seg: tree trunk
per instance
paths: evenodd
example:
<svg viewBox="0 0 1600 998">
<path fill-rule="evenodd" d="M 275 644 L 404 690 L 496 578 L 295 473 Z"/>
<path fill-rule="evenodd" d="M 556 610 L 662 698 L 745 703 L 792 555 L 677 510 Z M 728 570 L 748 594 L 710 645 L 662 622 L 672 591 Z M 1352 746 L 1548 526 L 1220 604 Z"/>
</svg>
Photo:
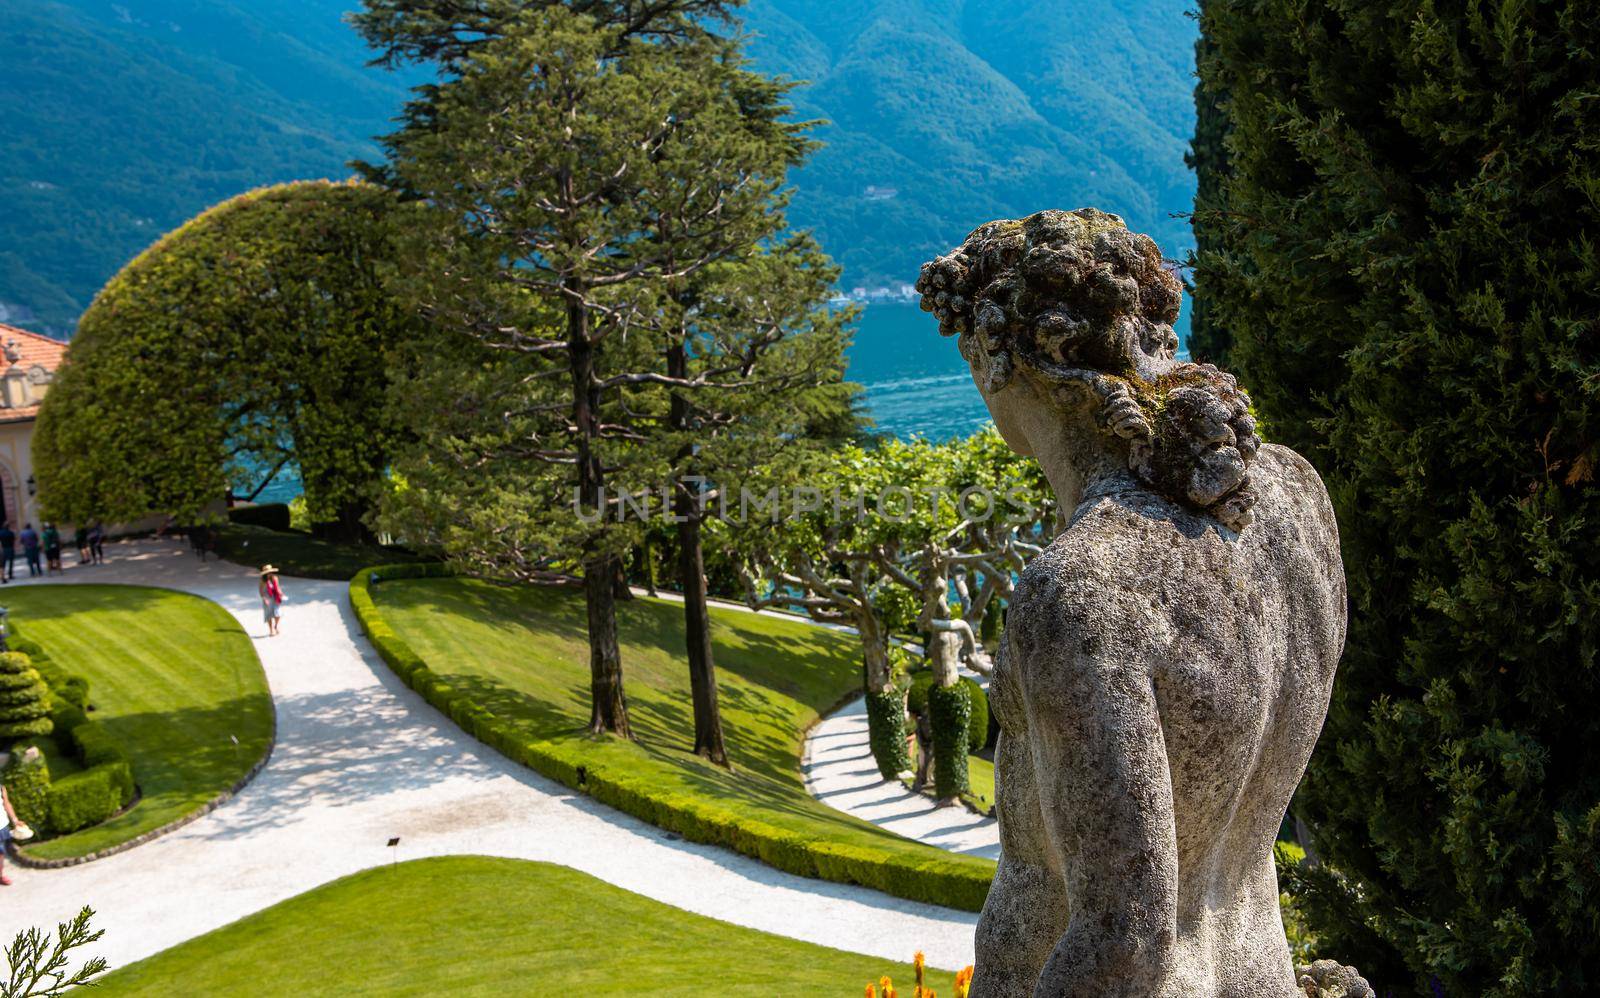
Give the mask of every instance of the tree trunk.
<svg viewBox="0 0 1600 998">
<path fill-rule="evenodd" d="M 611 732 L 631 739 L 617 634 L 614 585 L 619 569 L 617 557 L 601 550 L 597 537 L 586 542 L 583 562 L 590 657 L 592 706 L 590 733 Z M 574 280 L 567 287 L 568 352 L 571 366 L 573 420 L 575 424 L 579 501 L 592 514 L 604 514 L 602 463 L 594 445 L 599 436 L 599 392 L 594 383 L 594 348 L 589 336 L 589 315 L 584 302 L 585 288 Z"/>
<path fill-rule="evenodd" d="M 590 655 L 592 708 L 589 731 L 596 734 L 610 732 L 631 738 L 617 635 L 613 584 L 617 558 L 602 557 L 584 563 L 584 573 Z"/>
<path fill-rule="evenodd" d="M 707 601 L 707 590 L 704 572 L 698 497 L 689 494 L 685 484 L 680 484 L 675 497 L 675 510 L 682 519 L 678 526 L 680 583 L 683 591 L 686 647 L 690 676 L 695 730 L 694 752 L 719 765 L 729 766 L 725 745 L 719 707 Z"/>
<path fill-rule="evenodd" d="M 721 722 L 710 629 L 701 537 L 702 508 L 696 482 L 690 480 L 688 461 L 694 454 L 691 447 L 679 454 L 679 466 L 684 475 L 675 486 L 673 500 L 677 523 L 680 585 L 683 597 L 686 651 L 690 676 L 694 721 L 694 753 L 722 766 L 729 766 Z M 688 360 L 686 346 L 680 335 L 667 350 L 668 376 L 678 378 L 688 378 Z M 692 415 L 688 402 L 679 391 L 671 395 L 669 416 L 673 429 L 689 431 Z"/>
</svg>

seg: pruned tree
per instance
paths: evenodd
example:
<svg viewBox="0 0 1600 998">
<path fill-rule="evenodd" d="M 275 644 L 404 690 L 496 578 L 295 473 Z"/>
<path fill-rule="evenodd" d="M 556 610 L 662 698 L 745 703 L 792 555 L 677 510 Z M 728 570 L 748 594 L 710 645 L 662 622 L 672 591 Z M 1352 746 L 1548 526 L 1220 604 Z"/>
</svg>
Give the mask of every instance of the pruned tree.
<svg viewBox="0 0 1600 998">
<path fill-rule="evenodd" d="M 231 491 L 251 499 L 287 464 L 299 468 L 311 520 L 334 538 L 357 539 L 366 532 L 363 519 L 383 488 L 384 471 L 397 439 L 382 415 L 387 384 L 385 351 L 419 331 L 417 321 L 393 302 L 381 273 L 392 258 L 392 227 L 401 208 L 390 194 L 367 183 L 291 183 L 250 192 L 213 207 L 157 242 L 110 280 L 82 319 L 69 356 L 43 403 L 33 447 L 39 481 L 50 517 L 69 521 L 134 520 L 159 510 L 190 518 Z"/>
</svg>

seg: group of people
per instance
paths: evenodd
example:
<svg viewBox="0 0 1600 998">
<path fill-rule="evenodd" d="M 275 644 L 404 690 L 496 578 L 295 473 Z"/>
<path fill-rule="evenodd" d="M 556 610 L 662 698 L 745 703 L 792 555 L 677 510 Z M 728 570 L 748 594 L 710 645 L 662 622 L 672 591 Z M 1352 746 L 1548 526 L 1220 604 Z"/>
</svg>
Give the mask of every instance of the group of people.
<svg viewBox="0 0 1600 998">
<path fill-rule="evenodd" d="M 44 523 L 41 530 L 36 530 L 30 522 L 24 524 L 20 532 L 14 530 L 11 521 L 0 524 L 0 582 L 14 581 L 17 547 L 21 548 L 30 577 L 62 571 L 62 538 L 58 527 L 52 523 Z M 80 564 L 103 564 L 105 532 L 102 524 L 97 520 L 85 525 L 79 526 L 75 533 L 75 542 L 80 558 Z"/>
</svg>

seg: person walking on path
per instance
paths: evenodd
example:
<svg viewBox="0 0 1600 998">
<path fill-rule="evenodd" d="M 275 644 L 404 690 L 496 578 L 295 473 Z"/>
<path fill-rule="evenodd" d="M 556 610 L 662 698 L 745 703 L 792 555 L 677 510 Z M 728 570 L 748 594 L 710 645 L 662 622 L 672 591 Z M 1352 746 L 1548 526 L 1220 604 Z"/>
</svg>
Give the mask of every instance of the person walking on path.
<svg viewBox="0 0 1600 998">
<path fill-rule="evenodd" d="M 281 614 L 281 605 L 285 598 L 278 577 L 278 570 L 269 564 L 262 568 L 258 590 L 262 601 L 264 617 L 269 629 L 269 636 L 278 636 Z"/>
<path fill-rule="evenodd" d="M 50 572 L 63 572 L 61 561 L 61 537 L 58 529 L 54 523 L 46 523 L 44 526 L 42 542 L 45 554 L 47 575 Z"/>
<path fill-rule="evenodd" d="M 14 577 L 14 565 L 17 536 L 9 520 L 0 525 L 0 582 L 11 582 Z"/>
<path fill-rule="evenodd" d="M 35 577 L 44 573 L 40 565 L 40 536 L 31 523 L 26 522 L 19 536 L 30 573 L 30 577 Z"/>
<path fill-rule="evenodd" d="M 85 524 L 80 523 L 74 530 L 74 542 L 79 554 L 79 565 L 88 564 L 90 560 L 89 541 L 89 530 Z"/>
<path fill-rule="evenodd" d="M 95 519 L 89 528 L 88 537 L 91 562 L 97 565 L 104 564 L 104 549 L 105 531 L 102 523 L 99 519 Z"/>
</svg>

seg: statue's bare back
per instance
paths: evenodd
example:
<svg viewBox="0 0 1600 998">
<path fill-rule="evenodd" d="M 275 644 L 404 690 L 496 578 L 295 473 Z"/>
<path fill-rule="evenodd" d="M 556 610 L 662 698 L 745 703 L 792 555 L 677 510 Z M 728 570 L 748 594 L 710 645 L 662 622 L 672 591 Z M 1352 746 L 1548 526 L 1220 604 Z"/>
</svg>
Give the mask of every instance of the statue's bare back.
<svg viewBox="0 0 1600 998">
<path fill-rule="evenodd" d="M 1006 640 L 989 692 L 1002 732 L 996 758 L 1003 855 L 994 901 L 979 928 L 982 995 L 1076 994 L 1261 998 L 1299 994 L 1282 928 L 1271 846 L 1321 728 L 1344 635 L 1345 605 L 1336 526 L 1321 481 L 1293 451 L 1268 446 L 1258 460 L 1256 522 L 1240 534 L 1134 484 L 1086 499 L 1063 534 L 1023 573 L 1007 618 Z M 1109 989 L 1104 974 L 1127 982 Z"/>
<path fill-rule="evenodd" d="M 974 998 L 1290 998 L 1299 994 L 1279 912 L 1272 844 L 1320 732 L 1345 634 L 1345 591 L 1336 524 L 1322 481 L 1308 462 L 1287 448 L 1261 445 L 1244 391 L 1215 367 L 1178 361 L 1172 326 L 1182 292 L 1149 239 L 1129 233 L 1117 217 L 1087 209 L 985 224 L 957 250 L 926 265 L 917 287 L 945 334 L 955 334 L 999 430 L 1013 450 L 1037 458 L 1070 521 L 1055 541 L 1026 567 L 1013 595 L 989 697 L 1002 730 L 996 760 L 1002 859 L 978 928 Z"/>
</svg>

